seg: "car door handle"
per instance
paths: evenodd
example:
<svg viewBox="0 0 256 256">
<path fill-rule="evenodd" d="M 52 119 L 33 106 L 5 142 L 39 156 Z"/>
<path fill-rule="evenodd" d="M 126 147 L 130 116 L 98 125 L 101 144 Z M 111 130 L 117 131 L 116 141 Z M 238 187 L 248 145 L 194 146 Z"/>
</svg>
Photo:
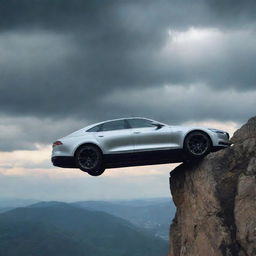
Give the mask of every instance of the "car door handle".
<svg viewBox="0 0 256 256">
<path fill-rule="evenodd" d="M 142 132 L 136 131 L 135 130 L 134 134 L 140 134 Z"/>
<path fill-rule="evenodd" d="M 104 137 L 104 135 L 98 135 L 98 137 Z"/>
</svg>

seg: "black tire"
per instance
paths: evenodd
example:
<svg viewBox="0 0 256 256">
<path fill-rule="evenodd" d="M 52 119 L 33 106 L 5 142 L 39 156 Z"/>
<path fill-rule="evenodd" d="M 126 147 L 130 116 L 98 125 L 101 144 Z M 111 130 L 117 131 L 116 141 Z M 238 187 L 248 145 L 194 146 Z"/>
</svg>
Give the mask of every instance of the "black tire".
<svg viewBox="0 0 256 256">
<path fill-rule="evenodd" d="M 203 158 L 206 155 L 211 151 L 212 145 L 211 139 L 209 137 L 206 133 L 198 131 L 194 131 L 196 132 L 192 132 L 187 135 L 184 142 L 184 148 L 186 157 L 188 157 L 188 159 L 192 159 L 195 160 Z"/>
<path fill-rule="evenodd" d="M 96 146 L 87 144 L 89 145 L 84 145 L 80 147 L 77 151 L 75 155 L 75 159 L 77 167 L 81 170 L 85 172 L 86 172 L 92 176 L 98 176 L 102 174 L 105 170 L 103 166 L 103 159 L 101 150 Z"/>
<path fill-rule="evenodd" d="M 105 169 L 106 168 L 101 167 L 103 168 L 101 168 L 97 170 L 92 171 L 88 171 L 87 173 L 92 176 L 99 176 L 104 173 Z"/>
</svg>

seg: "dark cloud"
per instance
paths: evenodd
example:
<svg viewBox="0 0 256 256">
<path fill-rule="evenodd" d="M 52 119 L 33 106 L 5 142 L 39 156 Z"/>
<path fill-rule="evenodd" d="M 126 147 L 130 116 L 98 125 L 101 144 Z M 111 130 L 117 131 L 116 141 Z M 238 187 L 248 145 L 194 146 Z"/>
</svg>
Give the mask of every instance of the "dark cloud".
<svg viewBox="0 0 256 256">
<path fill-rule="evenodd" d="M 207 5 L 209 9 L 214 15 L 217 21 L 219 21 L 219 24 L 223 24 L 224 26 L 233 27 L 237 27 L 238 25 L 245 26 L 245 28 L 248 24 L 252 23 L 255 24 L 255 20 L 256 16 L 255 12 L 256 8 L 256 2 L 253 0 L 207 0 Z"/>
<path fill-rule="evenodd" d="M 61 119 L 46 118 L 42 119 L 34 117 L 25 117 L 27 116 L 13 117 L 0 115 L 0 151 L 28 150 L 33 150 L 37 149 L 42 145 L 47 145 L 51 144 L 58 139 L 72 132 L 88 125 L 89 123 L 85 119 L 80 121 L 72 119 Z"/>
<path fill-rule="evenodd" d="M 202 100 L 196 103 L 197 108 L 203 109 L 213 89 L 216 98 L 221 94 L 232 95 L 232 91 L 242 92 L 247 91 L 254 93 L 256 86 L 254 67 L 256 63 L 255 8 L 255 1 L 222 1 L 204 0 L 190 1 L 116 0 L 101 1 L 97 0 L 0 0 L 0 74 L 1 78 L 0 89 L 0 113 L 18 116 L 29 116 L 32 125 L 34 118 L 58 120 L 65 118 L 73 119 L 75 124 L 84 120 L 90 122 L 127 115 L 152 115 L 155 119 L 159 116 L 166 120 L 186 121 L 192 118 L 190 111 L 184 111 L 180 115 L 180 106 L 184 106 L 184 110 L 193 108 L 196 98 L 187 98 L 177 95 L 163 106 L 155 104 L 152 110 L 144 100 L 149 90 L 155 90 L 157 96 L 161 95 L 161 88 L 167 84 L 176 88 L 200 84 L 212 89 L 202 93 L 199 86 L 195 92 Z M 253 106 L 247 106 L 235 115 L 228 115 L 236 101 L 242 100 L 237 97 L 227 105 L 225 111 L 217 114 L 213 100 L 205 113 L 196 110 L 192 117 L 197 120 L 211 118 L 222 120 L 229 119 L 240 122 L 248 112 L 253 113 Z M 30 141 L 47 142 L 36 133 L 18 143 L 20 148 L 27 148 Z M 126 101 L 133 102 L 133 98 L 128 99 L 136 90 L 140 93 L 141 101 L 137 101 L 136 105 L 124 104 Z M 53 130 L 50 139 L 57 135 Z M 119 95 L 109 100 L 109 95 Z M 117 92 L 124 92 L 122 98 Z M 59 126 L 58 133 L 64 132 Z M 8 148 L 13 149 L 17 143 Z M 244 104 L 245 99 L 238 104 Z M 8 145 L 3 147 L 7 151 Z M 70 123 L 70 127 L 76 127 Z"/>
<path fill-rule="evenodd" d="M 123 112 L 135 114 L 139 112 L 143 117 L 143 115 L 154 118 L 172 125 L 176 125 L 180 124 L 186 120 L 200 121 L 201 120 L 216 120 L 226 122 L 234 120 L 239 123 L 244 123 L 252 116 L 256 114 L 255 108 L 253 108 L 256 97 L 256 91 L 252 92 L 230 92 L 229 90 L 221 91 L 215 90 L 199 84 L 188 86 L 163 86 L 159 88 L 139 89 L 120 91 L 106 96 L 105 101 L 110 104 L 112 109 L 117 108 L 120 114 Z"/>
<path fill-rule="evenodd" d="M 163 25 L 173 26 L 177 28 L 192 26 L 213 26 L 220 25 L 226 27 L 232 27 L 255 22 L 255 14 L 256 4 L 254 0 L 197 0 L 192 2 L 189 0 L 182 1 L 176 0 L 161 0 L 157 1 L 151 0 L 110 0 L 103 2 L 100 0 L 75 0 L 71 1 L 67 0 L 21 0 L 0 0 L 1 28 L 6 29 L 21 27 L 25 27 L 30 28 L 39 27 L 51 29 L 65 29 L 75 31 L 77 28 L 89 31 L 91 30 L 95 31 L 95 27 L 100 26 L 106 28 L 120 27 L 120 23 L 129 22 L 127 23 L 147 21 L 146 23 L 154 27 L 160 24 Z"/>
</svg>

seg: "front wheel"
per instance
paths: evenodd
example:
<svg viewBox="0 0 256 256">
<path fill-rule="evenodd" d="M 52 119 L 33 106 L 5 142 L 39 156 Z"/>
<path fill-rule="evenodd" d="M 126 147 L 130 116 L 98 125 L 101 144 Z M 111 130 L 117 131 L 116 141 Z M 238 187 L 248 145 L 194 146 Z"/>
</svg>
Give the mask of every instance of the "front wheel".
<svg viewBox="0 0 256 256">
<path fill-rule="evenodd" d="M 199 131 L 198 131 L 190 133 L 185 139 L 184 144 L 184 149 L 187 156 L 191 159 L 200 159 L 206 155 L 211 151 L 211 147 L 212 147 L 211 141 L 207 134 L 204 133 Z"/>
<path fill-rule="evenodd" d="M 75 159 L 77 167 L 81 170 L 85 172 L 86 172 L 92 176 L 98 176 L 102 174 L 105 170 L 103 166 L 103 160 L 102 153 L 99 148 L 93 145 L 84 145 L 78 149 L 75 155 Z"/>
</svg>

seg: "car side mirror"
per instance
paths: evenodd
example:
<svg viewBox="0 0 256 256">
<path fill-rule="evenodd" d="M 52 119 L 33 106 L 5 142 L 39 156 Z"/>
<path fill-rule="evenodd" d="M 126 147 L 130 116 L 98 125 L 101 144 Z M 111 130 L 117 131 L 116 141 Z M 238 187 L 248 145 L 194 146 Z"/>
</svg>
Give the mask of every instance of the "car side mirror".
<svg viewBox="0 0 256 256">
<path fill-rule="evenodd" d="M 155 126 L 156 126 L 156 130 L 161 129 L 164 125 L 160 123 L 152 122 L 152 125 Z"/>
</svg>

